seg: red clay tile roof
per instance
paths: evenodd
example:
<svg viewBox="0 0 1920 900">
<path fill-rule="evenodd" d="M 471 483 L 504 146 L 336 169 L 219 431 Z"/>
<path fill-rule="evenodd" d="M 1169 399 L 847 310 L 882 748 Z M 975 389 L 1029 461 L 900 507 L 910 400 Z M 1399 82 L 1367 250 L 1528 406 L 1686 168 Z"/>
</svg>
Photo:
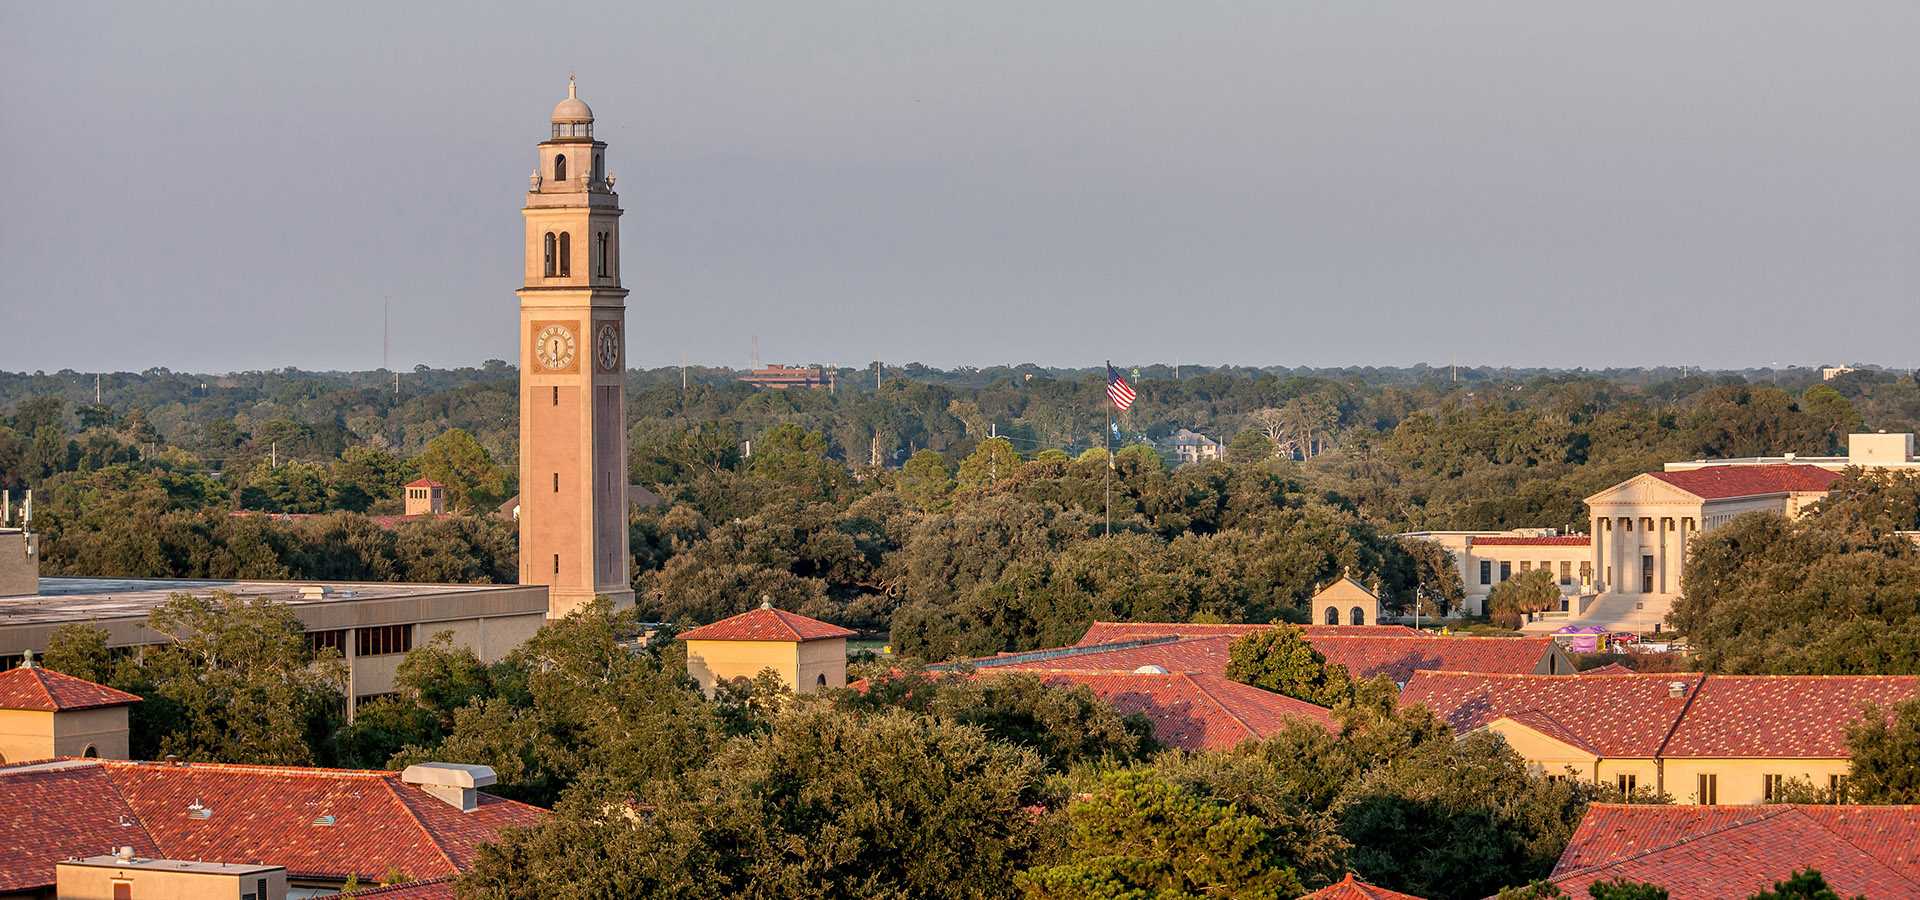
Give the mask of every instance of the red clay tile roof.
<svg viewBox="0 0 1920 900">
<path fill-rule="evenodd" d="M 1385 673 L 1394 683 L 1405 685 L 1419 670 L 1441 670 L 1492 673 L 1534 673 L 1548 655 L 1560 651 L 1551 637 L 1480 637 L 1458 636 L 1406 637 L 1373 637 L 1309 634 L 1309 641 L 1329 662 L 1343 664 L 1355 677 L 1366 678 Z"/>
<path fill-rule="evenodd" d="M 1423 900 L 1416 896 L 1380 887 L 1357 879 L 1352 873 L 1348 873 L 1342 881 L 1303 896 L 1299 900 Z"/>
<path fill-rule="evenodd" d="M 351 895 L 341 894 L 323 895 L 315 900 L 345 900 L 349 898 L 381 897 L 385 900 L 453 900 L 456 896 L 452 877 L 414 881 L 381 887 L 357 888 Z"/>
<path fill-rule="evenodd" d="M 1307 631 L 1308 641 L 1330 661 L 1346 666 L 1350 673 L 1363 679 L 1384 673 L 1397 684 L 1404 684 L 1416 670 L 1435 669 L 1481 672 L 1532 673 L 1556 646 L 1550 637 L 1372 636 L 1343 634 L 1329 628 Z M 1130 671 L 1142 665 L 1159 665 L 1169 670 L 1224 675 L 1234 634 L 1199 637 L 1184 637 L 1141 644 L 1124 642 L 1103 650 L 1100 645 L 1083 645 L 1014 656 L 1029 657 L 999 665 L 1034 670 L 1092 669 Z M 1000 656 L 975 661 L 981 665 L 992 665 Z M 1152 638 L 1132 638 L 1133 643 Z"/>
<path fill-rule="evenodd" d="M 1153 722 L 1155 737 L 1161 744 L 1191 750 L 1225 750 L 1245 741 L 1270 736 L 1294 721 L 1307 721 L 1331 729 L 1335 727 L 1330 709 L 1229 680 L 1222 676 L 1200 673 L 1155 674 L 1108 670 L 1049 670 L 1042 676 L 1050 683 L 1083 684 L 1122 713 L 1143 713 Z M 976 674 L 1006 673 L 1009 669 L 983 669 Z"/>
<path fill-rule="evenodd" d="M 1883 708 L 1920 694 L 1920 676 L 1713 676 L 1709 676 L 1662 752 L 1668 757 L 1846 758 L 1845 727 L 1860 718 L 1862 704 L 1872 701 Z"/>
<path fill-rule="evenodd" d="M 0 673 L 0 709 L 47 711 L 75 710 L 122 705 L 140 702 L 139 696 L 35 665 L 31 667 L 22 666 Z"/>
<path fill-rule="evenodd" d="M 1093 622 L 1076 645 L 1082 646 L 1109 643 L 1153 637 L 1179 636 L 1190 637 L 1237 636 L 1274 627 L 1270 624 L 1215 624 L 1104 622 Z M 1403 625 L 1373 625 L 1351 626 L 1304 625 L 1300 627 L 1310 635 L 1323 634 L 1346 634 L 1370 636 L 1419 636 L 1421 632 Z"/>
<path fill-rule="evenodd" d="M 1605 675 L 1628 674 L 1637 674 L 1636 670 L 1617 662 L 1613 662 L 1591 669 L 1583 670 L 1575 673 L 1581 675 Z"/>
<path fill-rule="evenodd" d="M 282 865 L 295 877 L 379 879 L 393 869 L 415 878 L 450 877 L 469 866 L 479 845 L 508 827 L 536 824 L 545 810 L 481 793 L 478 808 L 465 813 L 402 781 L 395 772 L 210 764 L 187 765 L 88 759 L 0 767 L 0 845 L 25 851 L 0 855 L 0 891 L 29 890 L 55 884 L 55 863 L 70 856 L 96 854 L 118 845 L 134 845 L 137 853 L 154 857 Z M 195 801 L 211 812 L 205 819 L 188 814 Z M 324 814 L 334 817 L 332 826 L 313 824 Z"/>
<path fill-rule="evenodd" d="M 444 487 L 445 485 L 429 478 L 422 477 L 406 484 L 405 487 Z"/>
<path fill-rule="evenodd" d="M 1557 536 L 1522 537 L 1512 536 L 1469 536 L 1468 540 L 1469 546 L 1573 546 L 1582 547 L 1589 546 L 1591 542 L 1590 535 L 1564 535 Z"/>
<path fill-rule="evenodd" d="M 1173 672 L 1194 672 L 1223 676 L 1228 662 L 1229 645 L 1237 638 L 1233 634 L 1153 640 L 1144 644 L 1126 642 L 1055 649 L 1072 651 L 1044 657 L 1049 651 L 1035 651 L 1031 654 L 1014 654 L 1017 660 L 993 667 L 1033 670 L 1093 670 L 1130 672 L 1142 666 L 1156 665 Z M 984 666 L 992 664 L 997 657 L 976 661 Z"/>
<path fill-rule="evenodd" d="M 734 641 L 763 641 L 798 642 L 855 636 L 858 632 L 783 610 L 760 608 L 680 633 L 676 638 L 682 640 Z"/>
<path fill-rule="evenodd" d="M 1460 732 L 1474 730 L 1504 716 L 1604 758 L 1653 758 L 1660 750 L 1704 676 L 1692 674 L 1597 675 L 1576 677 L 1521 674 L 1495 674 L 1449 671 L 1422 671 L 1414 674 L 1400 695 L 1402 705 L 1424 704 Z M 1687 686 L 1681 697 L 1673 697 L 1669 685 L 1677 681 Z M 1539 716 L 1546 716 L 1552 724 L 1544 728 Z"/>
<path fill-rule="evenodd" d="M 1811 465 L 1779 464 L 1775 465 L 1740 465 L 1712 466 L 1691 470 L 1649 473 L 1654 477 L 1704 499 L 1719 499 L 1793 492 L 1824 492 L 1841 477 L 1839 473 Z"/>
<path fill-rule="evenodd" d="M 1859 718 L 1862 704 L 1871 701 L 1883 707 L 1920 694 L 1920 676 L 1729 676 L 1686 673 L 1582 674 L 1574 679 L 1542 675 L 1503 675 L 1442 671 L 1418 672 L 1401 693 L 1402 704 L 1424 703 L 1461 732 L 1522 711 L 1543 711 L 1578 739 L 1567 741 L 1608 758 L 1846 758 L 1845 727 Z M 1686 685 L 1682 697 L 1673 697 L 1670 686 L 1676 682 Z"/>
<path fill-rule="evenodd" d="M 1396 683 L 1404 683 L 1418 670 L 1456 670 L 1460 672 L 1534 672 L 1545 655 L 1556 650 L 1551 637 L 1375 637 L 1340 634 L 1330 628 L 1323 631 L 1308 631 L 1308 642 L 1330 662 L 1337 662 L 1359 678 L 1385 674 Z M 1236 635 L 1230 633 L 1208 637 L 1177 637 L 1155 642 L 1147 636 L 1103 650 L 1101 645 L 1082 645 L 1016 655 L 1014 662 L 1000 662 L 1000 666 L 1030 670 L 1115 670 L 1128 673 L 1142 666 L 1160 666 L 1169 672 L 1202 672 L 1214 675 L 1227 675 L 1227 657 Z M 988 656 L 974 662 L 988 667 L 1007 656 Z"/>
<path fill-rule="evenodd" d="M 1832 888 L 1843 896 L 1920 897 L 1920 806 L 1686 806 L 1594 804 L 1589 807 L 1554 870 L 1551 880 L 1570 896 L 1583 896 L 1594 881 L 1625 878 L 1661 884 L 1673 900 L 1708 900 L 1744 896 L 1769 887 L 1803 865 L 1817 868 Z"/>
</svg>

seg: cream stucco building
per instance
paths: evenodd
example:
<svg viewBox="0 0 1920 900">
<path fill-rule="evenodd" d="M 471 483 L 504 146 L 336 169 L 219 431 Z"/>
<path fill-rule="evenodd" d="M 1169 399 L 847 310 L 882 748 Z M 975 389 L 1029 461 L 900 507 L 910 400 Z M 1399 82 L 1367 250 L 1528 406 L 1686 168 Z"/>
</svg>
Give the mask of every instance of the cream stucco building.
<svg viewBox="0 0 1920 900">
<path fill-rule="evenodd" d="M 687 671 L 710 698 L 719 682 L 739 678 L 752 679 L 764 671 L 773 671 L 795 693 L 846 686 L 846 639 L 857 634 L 851 630 L 775 608 L 764 602 L 760 608 L 681 633 L 676 638 L 686 643 Z"/>
<path fill-rule="evenodd" d="M 1487 599 L 1494 587 L 1516 575 L 1540 569 L 1553 572 L 1566 604 L 1570 606 L 1574 597 L 1593 588 L 1593 572 L 1588 534 L 1562 534 L 1551 527 L 1497 531 L 1426 531 L 1405 533 L 1401 536 L 1436 542 L 1449 551 L 1465 591 L 1460 611 L 1470 615 L 1485 614 Z"/>
<path fill-rule="evenodd" d="M 38 666 L 29 658 L 20 666 L 0 673 L 0 764 L 63 757 L 126 759 L 129 755 L 128 705 L 141 701 L 138 696 Z"/>
<path fill-rule="evenodd" d="M 255 900 L 284 900 L 288 895 L 287 871 L 281 866 L 136 857 L 133 847 L 128 846 L 115 853 L 59 862 L 56 866 L 58 900 Z"/>
</svg>

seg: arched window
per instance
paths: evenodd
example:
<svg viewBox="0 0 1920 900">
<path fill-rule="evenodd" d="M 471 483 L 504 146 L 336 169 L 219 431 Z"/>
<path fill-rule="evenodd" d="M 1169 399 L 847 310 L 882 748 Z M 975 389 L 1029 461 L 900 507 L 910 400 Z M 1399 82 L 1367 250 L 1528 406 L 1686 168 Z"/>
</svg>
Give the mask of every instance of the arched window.
<svg viewBox="0 0 1920 900">
<path fill-rule="evenodd" d="M 605 278 L 608 274 L 608 252 L 609 234 L 601 231 L 597 236 L 597 275 Z"/>
<path fill-rule="evenodd" d="M 816 684 L 817 687 L 827 687 L 827 676 L 823 673 L 817 675 Z"/>
<path fill-rule="evenodd" d="M 94 745 L 89 744 L 85 748 L 82 755 L 85 758 L 98 758 L 98 751 Z"/>
<path fill-rule="evenodd" d="M 563 276 L 570 276 L 570 233 L 561 232 L 558 239 L 558 275 Z"/>
<path fill-rule="evenodd" d="M 602 154 L 594 153 L 592 160 L 592 170 L 593 180 L 596 182 L 604 181 L 604 166 Z"/>
<path fill-rule="evenodd" d="M 1350 609 L 1350 624 L 1357 626 L 1366 624 L 1362 607 L 1355 606 Z"/>
<path fill-rule="evenodd" d="M 1337 608 L 1330 606 L 1326 608 L 1324 617 L 1326 625 L 1333 626 L 1339 625 L 1339 614 Z"/>
<path fill-rule="evenodd" d="M 553 177 L 555 181 L 564 182 L 567 178 L 566 158 L 564 154 L 559 154 L 555 156 L 554 165 L 554 173 Z"/>
<path fill-rule="evenodd" d="M 551 278 L 557 274 L 556 234 L 550 232 L 545 235 L 544 242 L 545 256 L 544 275 Z"/>
</svg>

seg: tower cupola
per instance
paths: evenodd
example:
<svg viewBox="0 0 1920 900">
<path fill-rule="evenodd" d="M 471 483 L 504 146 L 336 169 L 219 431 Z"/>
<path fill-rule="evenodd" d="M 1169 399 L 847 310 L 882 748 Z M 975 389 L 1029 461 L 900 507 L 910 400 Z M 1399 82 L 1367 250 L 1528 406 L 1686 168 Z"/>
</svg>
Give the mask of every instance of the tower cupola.
<svg viewBox="0 0 1920 900">
<path fill-rule="evenodd" d="M 571 138 L 591 139 L 594 117 L 590 107 L 577 97 L 577 89 L 574 77 L 569 75 L 568 96 L 556 105 L 551 118 L 552 126 L 552 137 L 556 139 Z"/>
</svg>

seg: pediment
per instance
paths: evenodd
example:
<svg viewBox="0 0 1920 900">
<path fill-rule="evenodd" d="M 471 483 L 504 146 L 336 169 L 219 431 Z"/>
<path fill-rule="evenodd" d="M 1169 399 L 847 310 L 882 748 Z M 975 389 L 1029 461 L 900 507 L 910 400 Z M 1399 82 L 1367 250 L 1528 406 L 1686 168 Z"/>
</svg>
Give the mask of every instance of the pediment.
<svg viewBox="0 0 1920 900">
<path fill-rule="evenodd" d="M 1647 473 L 1643 473 L 1597 493 L 1586 498 L 1585 502 L 1591 507 L 1597 504 L 1615 505 L 1696 504 L 1702 502 L 1702 498 Z"/>
</svg>

